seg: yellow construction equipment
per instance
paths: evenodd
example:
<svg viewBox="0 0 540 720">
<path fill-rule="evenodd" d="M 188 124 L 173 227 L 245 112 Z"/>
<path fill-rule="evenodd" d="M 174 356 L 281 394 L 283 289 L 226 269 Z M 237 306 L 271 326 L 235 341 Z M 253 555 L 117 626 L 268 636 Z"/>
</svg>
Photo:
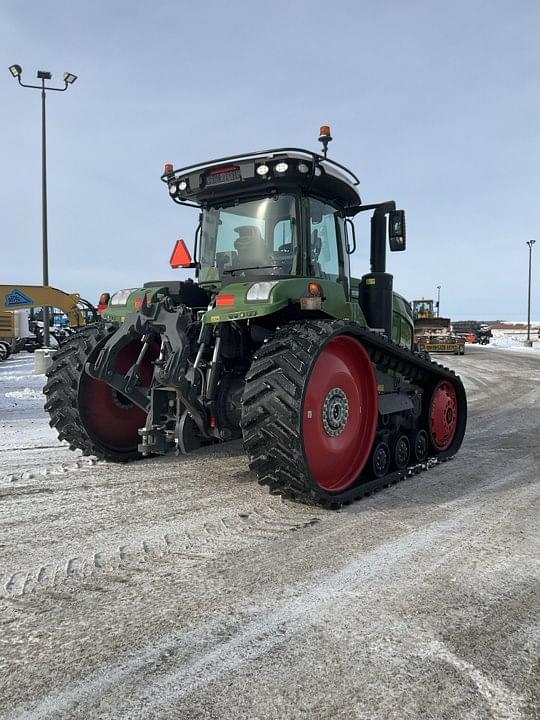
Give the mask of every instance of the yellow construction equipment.
<svg viewBox="0 0 540 720">
<path fill-rule="evenodd" d="M 0 338 L 11 338 L 16 336 L 16 332 L 15 313 L 8 311 L 0 311 Z"/>
<path fill-rule="evenodd" d="M 450 353 L 464 355 L 465 340 L 451 333 L 451 322 L 449 318 L 442 318 L 434 313 L 434 301 L 430 299 L 412 300 L 412 306 L 414 322 L 414 328 L 415 346 L 418 351 L 432 353 Z"/>
<path fill-rule="evenodd" d="M 88 306 L 88 310 L 95 312 L 92 306 L 81 298 L 79 294 L 69 294 L 51 286 L 28 285 L 0 285 L 0 315 L 4 316 L 3 323 L 7 325 L 11 320 L 6 315 L 4 311 L 9 311 L 26 308 L 43 307 L 57 308 L 67 315 L 71 327 L 76 328 L 85 325 L 88 311 L 80 308 L 80 304 Z M 0 335 L 5 334 L 0 331 Z"/>
</svg>

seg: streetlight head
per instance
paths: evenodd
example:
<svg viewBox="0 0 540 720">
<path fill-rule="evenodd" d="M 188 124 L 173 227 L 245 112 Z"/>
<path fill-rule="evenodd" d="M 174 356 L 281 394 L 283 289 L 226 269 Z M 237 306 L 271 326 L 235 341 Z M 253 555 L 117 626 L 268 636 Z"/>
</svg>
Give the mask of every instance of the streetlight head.
<svg viewBox="0 0 540 720">
<path fill-rule="evenodd" d="M 72 84 L 77 80 L 77 76 L 69 72 L 65 72 L 64 75 L 64 80 L 66 84 Z"/>
<path fill-rule="evenodd" d="M 40 79 L 49 80 L 52 78 L 52 74 L 50 73 L 51 72 L 38 70 L 37 73 L 37 78 Z"/>
<path fill-rule="evenodd" d="M 525 242 L 532 250 L 532 247 L 535 243 L 536 241 L 533 239 L 530 240 Z"/>
<path fill-rule="evenodd" d="M 10 65 L 9 70 L 10 72 L 14 78 L 19 78 L 22 73 L 22 67 L 19 65 L 15 64 L 11 66 Z"/>
</svg>

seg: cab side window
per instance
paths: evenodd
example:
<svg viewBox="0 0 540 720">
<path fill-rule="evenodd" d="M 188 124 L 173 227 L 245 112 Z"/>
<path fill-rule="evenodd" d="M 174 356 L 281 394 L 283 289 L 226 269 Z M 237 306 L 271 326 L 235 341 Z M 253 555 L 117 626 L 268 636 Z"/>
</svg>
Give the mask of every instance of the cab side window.
<svg viewBox="0 0 540 720">
<path fill-rule="evenodd" d="M 311 274 L 315 277 L 337 280 L 340 274 L 340 264 L 338 247 L 341 240 L 338 234 L 337 212 L 335 208 L 313 198 L 309 198 L 310 232 L 311 241 L 310 252 Z"/>
<path fill-rule="evenodd" d="M 411 349 L 412 345 L 412 330 L 410 325 L 402 319 L 401 324 L 401 333 L 400 344 L 409 349 Z"/>
<path fill-rule="evenodd" d="M 411 350 L 412 344 L 412 333 L 411 326 L 401 317 L 399 313 L 395 312 L 393 313 L 392 334 L 392 340 L 396 343 Z"/>
</svg>

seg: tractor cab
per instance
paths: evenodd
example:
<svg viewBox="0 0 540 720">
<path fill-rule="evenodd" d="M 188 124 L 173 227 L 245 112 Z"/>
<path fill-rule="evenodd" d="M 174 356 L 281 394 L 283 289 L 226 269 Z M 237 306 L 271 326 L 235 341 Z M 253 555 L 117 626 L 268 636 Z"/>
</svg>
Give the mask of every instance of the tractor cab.
<svg viewBox="0 0 540 720">
<path fill-rule="evenodd" d="M 174 170 L 168 164 L 162 178 L 168 185 L 171 198 L 177 203 L 199 207 L 201 211 L 195 246 L 195 261 L 185 264 L 196 268 L 199 285 L 227 284 L 252 280 L 306 277 L 345 282 L 349 276 L 349 254 L 353 248 L 347 236 L 345 222 L 347 217 L 354 214 L 361 203 L 357 188 L 359 178 L 339 164 L 308 150 L 284 148 L 215 160 L 205 164 Z"/>
<path fill-rule="evenodd" d="M 413 315 L 414 319 L 429 319 L 435 317 L 434 306 L 434 301 L 431 299 L 428 300 L 424 299 L 419 300 L 413 300 L 412 305 Z"/>
<path fill-rule="evenodd" d="M 312 307 L 329 316 L 343 312 L 353 319 L 361 315 L 371 327 L 384 330 L 389 337 L 393 335 L 393 307 L 392 276 L 386 273 L 386 244 L 389 237 L 390 250 L 405 250 L 405 216 L 393 201 L 363 205 L 358 191 L 359 181 L 355 174 L 342 165 L 327 157 L 327 148 L 331 138 L 329 126 L 322 126 L 319 139 L 323 146 L 322 154 L 299 148 L 282 148 L 217 159 L 209 162 L 177 169 L 168 163 L 162 176 L 173 202 L 201 209 L 192 256 L 183 240 L 178 241 L 171 259 L 171 267 L 194 267 L 200 287 L 214 294 L 227 286 L 227 292 L 237 292 L 234 306 L 262 298 L 264 305 L 256 315 L 274 314 L 277 309 L 300 302 L 311 282 L 323 302 L 314 301 Z M 351 279 L 349 257 L 356 250 L 356 237 L 352 218 L 362 211 L 371 211 L 370 272 L 360 280 Z M 252 310 L 236 307 L 209 313 L 204 321 L 215 322 L 253 316 Z"/>
<path fill-rule="evenodd" d="M 310 277 L 336 281 L 349 275 L 349 266 L 342 210 L 334 205 L 311 196 L 290 192 L 278 192 L 272 195 L 233 203 L 227 201 L 203 209 L 201 219 L 199 265 L 199 284 L 219 282 L 223 284 L 241 280 L 286 278 L 291 276 Z"/>
</svg>

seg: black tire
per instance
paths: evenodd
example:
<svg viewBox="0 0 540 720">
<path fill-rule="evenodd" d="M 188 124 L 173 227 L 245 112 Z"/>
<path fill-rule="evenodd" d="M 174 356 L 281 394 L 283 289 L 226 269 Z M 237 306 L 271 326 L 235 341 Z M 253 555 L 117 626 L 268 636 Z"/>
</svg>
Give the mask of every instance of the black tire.
<svg viewBox="0 0 540 720">
<path fill-rule="evenodd" d="M 122 462 L 141 458 L 140 454 L 137 450 L 137 437 L 132 447 L 119 449 L 108 446 L 93 435 L 84 419 L 84 409 L 81 404 L 79 395 L 82 377 L 87 378 L 84 372 L 85 363 L 97 354 L 100 345 L 112 330 L 103 324 L 90 325 L 70 337 L 54 355 L 53 363 L 46 374 L 48 379 L 44 389 L 46 398 L 45 409 L 50 415 L 50 426 L 57 430 L 59 439 L 67 441 L 72 450 L 79 449 L 86 455 L 90 455 L 113 462 Z"/>
<path fill-rule="evenodd" d="M 5 342 L 1 341 L 0 342 L 0 362 L 7 360 L 11 353 L 11 350 L 9 344 Z"/>
<path fill-rule="evenodd" d="M 412 435 L 411 441 L 412 453 L 414 459 L 417 463 L 421 463 L 425 462 L 428 456 L 429 444 L 428 435 L 425 429 L 416 429 Z"/>
<path fill-rule="evenodd" d="M 388 473 L 391 463 L 391 454 L 387 443 L 381 441 L 376 443 L 371 456 L 370 467 L 371 475 L 375 478 L 379 479 L 385 477 Z"/>
<path fill-rule="evenodd" d="M 258 350 L 247 374 L 243 397 L 241 426 L 244 444 L 251 468 L 257 475 L 260 484 L 268 486 L 272 494 L 279 494 L 311 504 L 338 506 L 357 494 L 356 485 L 361 482 L 360 472 L 368 460 L 373 443 L 377 418 L 377 387 L 372 364 L 360 341 L 356 344 L 358 354 L 367 357 L 367 373 L 358 373 L 359 394 L 366 388 L 367 409 L 355 442 L 359 448 L 348 473 L 329 478 L 328 484 L 316 478 L 312 456 L 311 465 L 307 456 L 306 434 L 313 426 L 304 425 L 305 417 L 324 424 L 333 449 L 340 442 L 346 443 L 346 453 L 350 453 L 349 434 L 356 431 L 353 409 L 357 398 L 348 387 L 349 395 L 337 388 L 328 393 L 324 402 L 325 415 L 319 418 L 303 405 L 310 388 L 316 387 L 313 373 L 319 359 L 330 352 L 331 343 L 356 343 L 357 325 L 346 321 L 310 321 L 289 325 L 276 333 L 272 339 Z M 345 409 L 338 429 L 329 426 L 330 403 L 335 400 L 336 407 L 341 401 Z M 373 381 L 373 399 L 370 395 Z M 351 416 L 347 409 L 350 401 Z"/>
<path fill-rule="evenodd" d="M 405 470 L 409 464 L 411 452 L 410 451 L 410 442 L 407 436 L 403 434 L 397 438 L 393 451 L 393 461 L 395 468 L 401 471 Z"/>
</svg>

